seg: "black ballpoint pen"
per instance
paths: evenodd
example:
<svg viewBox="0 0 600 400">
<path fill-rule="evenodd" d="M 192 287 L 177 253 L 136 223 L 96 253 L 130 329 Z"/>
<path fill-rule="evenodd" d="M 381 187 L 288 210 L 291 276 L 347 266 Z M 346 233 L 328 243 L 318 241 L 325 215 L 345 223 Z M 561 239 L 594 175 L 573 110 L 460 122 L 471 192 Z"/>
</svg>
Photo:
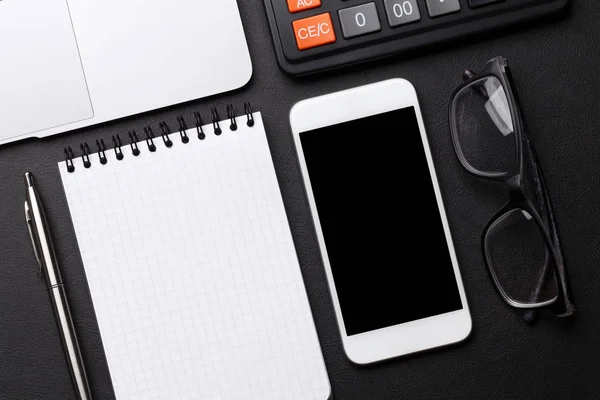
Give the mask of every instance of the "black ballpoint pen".
<svg viewBox="0 0 600 400">
<path fill-rule="evenodd" d="M 40 199 L 34 186 L 32 173 L 26 172 L 25 177 L 27 192 L 25 204 L 26 219 L 36 258 L 39 265 L 39 272 L 44 275 L 61 338 L 78 400 L 88 400 L 92 399 L 75 331 L 68 304 L 65 290 L 59 269 L 49 230 Z"/>
</svg>

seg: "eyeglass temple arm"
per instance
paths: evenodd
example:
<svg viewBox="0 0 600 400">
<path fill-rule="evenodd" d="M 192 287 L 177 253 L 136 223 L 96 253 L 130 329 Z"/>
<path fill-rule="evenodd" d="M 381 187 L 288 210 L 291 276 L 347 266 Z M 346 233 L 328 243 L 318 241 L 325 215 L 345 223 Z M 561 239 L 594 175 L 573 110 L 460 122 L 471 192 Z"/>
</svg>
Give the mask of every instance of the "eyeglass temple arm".
<svg viewBox="0 0 600 400">
<path fill-rule="evenodd" d="M 542 201 L 542 206 L 547 217 L 548 229 L 553 243 L 556 249 L 556 263 L 561 275 L 566 276 L 557 229 L 552 207 L 546 187 L 542 171 L 537 158 L 537 155 L 526 134 L 523 132 L 524 151 L 528 152 L 534 168 L 534 177 L 537 181 L 536 186 L 540 191 L 540 198 Z M 536 301 L 540 294 L 551 266 L 551 258 L 547 257 L 531 300 Z M 566 316 L 572 314 L 574 310 L 567 287 L 566 280 L 559 276 L 557 279 L 563 293 L 565 304 L 565 312 L 561 315 Z M 525 320 L 530 323 L 536 320 L 536 310 L 529 310 L 525 315 Z"/>
<path fill-rule="evenodd" d="M 489 99 L 489 94 L 479 85 L 473 85 L 473 90 L 482 97 L 487 100 Z M 476 75 L 472 70 L 468 69 L 463 72 L 463 81 L 467 81 L 475 77 Z"/>
<path fill-rule="evenodd" d="M 569 288 L 567 282 L 567 272 L 565 268 L 561 245 L 559 237 L 554 213 L 541 169 L 537 160 L 537 156 L 534 149 L 531 148 L 535 165 L 539 179 L 541 183 L 543 198 L 548 217 L 549 231 L 557 253 L 557 267 L 562 277 L 559 277 L 559 284 L 563 293 L 565 309 L 563 313 L 557 316 L 567 316 L 572 314 L 575 308 L 572 302 Z"/>
</svg>

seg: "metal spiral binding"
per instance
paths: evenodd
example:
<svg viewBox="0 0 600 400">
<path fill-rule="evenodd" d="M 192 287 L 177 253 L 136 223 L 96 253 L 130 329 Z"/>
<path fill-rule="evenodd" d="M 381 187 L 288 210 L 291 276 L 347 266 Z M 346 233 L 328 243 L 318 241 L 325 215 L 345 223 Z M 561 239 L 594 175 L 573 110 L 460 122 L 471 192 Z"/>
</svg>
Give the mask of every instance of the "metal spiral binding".
<svg viewBox="0 0 600 400">
<path fill-rule="evenodd" d="M 117 136 L 112 136 L 112 137 L 114 148 L 116 159 L 120 161 L 124 159 L 124 155 L 122 151 L 122 143 L 119 135 L 115 135 Z"/>
<path fill-rule="evenodd" d="M 181 138 L 182 143 L 186 144 L 189 142 L 189 138 L 187 135 L 186 130 L 187 132 L 187 127 L 186 123 L 184 119 L 180 114 L 177 118 L 177 119 L 179 126 L 179 130 Z"/>
<path fill-rule="evenodd" d="M 235 108 L 231 103 L 226 106 L 227 117 L 230 131 L 236 131 L 239 127 Z M 223 130 L 220 124 L 221 121 L 217 107 L 211 107 L 211 121 L 214 133 L 217 137 L 222 134 Z M 144 139 L 150 152 L 157 152 L 157 147 L 154 140 L 156 138 L 151 126 L 144 127 Z M 139 156 L 142 152 L 138 146 L 140 139 L 135 130 L 130 130 L 127 134 L 133 156 Z M 169 127 L 165 121 L 161 121 L 159 125 L 162 140 L 167 148 L 171 148 L 174 144 L 170 137 L 171 131 Z M 190 138 L 187 133 L 188 129 L 187 124 L 183 116 L 179 115 L 177 119 L 180 137 L 183 144 L 190 143 Z M 204 122 L 200 113 L 196 111 L 193 113 L 198 140 L 206 139 L 206 133 L 204 130 Z M 80 146 L 83 165 L 86 169 L 92 167 L 92 162 L 90 156 L 92 153 L 87 142 L 82 142 Z M 109 161 L 106 155 L 107 147 L 103 139 L 96 139 L 97 154 L 101 165 L 106 165 Z M 123 143 L 119 135 L 112 135 L 113 150 L 118 161 L 123 160 L 125 156 L 123 152 Z M 75 169 L 74 161 L 76 157 L 71 147 L 64 148 L 65 162 L 68 172 L 73 173 Z M 246 126 L 253 127 L 255 123 L 252 107 L 247 101 L 244 105 L 244 113 L 246 117 Z"/>
<path fill-rule="evenodd" d="M 74 153 L 71 147 L 70 146 L 66 148 L 64 148 L 65 157 L 65 161 L 67 168 L 67 172 L 71 173 L 75 171 L 75 168 L 73 162 L 74 157 L 75 159 Z"/>
<path fill-rule="evenodd" d="M 218 136 L 222 133 L 222 130 L 219 124 L 220 118 L 218 112 L 218 111 L 214 106 L 212 109 L 211 107 L 212 125 L 213 123 L 214 134 Z"/>
<path fill-rule="evenodd" d="M 80 144 L 80 146 L 82 153 L 83 153 L 81 157 L 83 162 L 83 164 L 86 169 L 91 167 L 91 162 L 89 156 L 91 153 L 90 149 L 86 141 L 85 143 Z"/>
<path fill-rule="evenodd" d="M 233 105 L 230 104 L 226 106 L 227 114 L 230 121 L 230 130 L 232 131 L 236 131 L 238 127 L 237 125 L 235 111 Z"/>
<path fill-rule="evenodd" d="M 99 157 L 100 163 L 102 165 L 106 165 L 108 160 L 107 161 L 105 150 L 106 152 L 106 146 L 102 138 L 101 140 L 96 140 L 97 149 L 98 149 L 97 153 Z"/>
<path fill-rule="evenodd" d="M 194 116 L 196 121 L 196 127 L 198 135 L 199 140 L 203 140 L 207 137 L 203 130 L 203 126 L 204 124 L 201 116 L 199 112 L 195 111 L 197 112 L 194 112 Z"/>
<path fill-rule="evenodd" d="M 138 139 L 137 134 L 135 130 L 133 130 L 128 132 L 129 139 L 131 148 L 132 150 L 132 154 L 135 156 L 139 156 L 141 152 L 140 151 L 137 145 Z"/>
<path fill-rule="evenodd" d="M 169 137 L 170 133 L 171 133 L 169 128 L 165 121 L 159 122 L 159 126 L 161 130 L 161 135 L 164 143 L 167 148 L 171 148 L 173 146 L 173 142 L 172 141 Z"/>
<path fill-rule="evenodd" d="M 255 123 L 252 109 L 251 105 L 249 102 L 245 102 L 247 103 L 244 103 L 244 114 L 245 112 L 247 118 L 247 122 L 246 123 L 248 127 L 253 127 Z"/>
<path fill-rule="evenodd" d="M 148 126 L 144 128 L 144 132 L 146 137 L 146 142 L 148 146 L 149 151 L 152 152 L 156 152 L 157 149 L 154 140 L 155 137 L 152 128 Z"/>
</svg>

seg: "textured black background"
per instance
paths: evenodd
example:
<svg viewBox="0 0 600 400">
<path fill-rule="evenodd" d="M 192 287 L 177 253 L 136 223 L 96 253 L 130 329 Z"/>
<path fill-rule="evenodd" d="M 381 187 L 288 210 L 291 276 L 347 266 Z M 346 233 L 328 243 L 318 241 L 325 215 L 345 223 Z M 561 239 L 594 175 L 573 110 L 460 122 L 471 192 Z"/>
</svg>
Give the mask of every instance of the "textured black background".
<svg viewBox="0 0 600 400">
<path fill-rule="evenodd" d="M 600 2 L 593 0 L 573 0 L 570 11 L 557 18 L 452 45 L 430 48 L 406 58 L 400 57 L 307 79 L 292 79 L 278 70 L 261 0 L 239 1 L 254 65 L 254 77 L 247 87 L 235 92 L 43 140 L 33 140 L 0 147 L 0 399 L 74 399 L 69 376 L 45 288 L 37 274 L 23 215 L 24 186 L 22 175 L 27 169 L 34 173 L 46 203 L 83 350 L 96 399 L 112 399 L 112 391 L 72 226 L 69 219 L 56 162 L 61 159 L 63 147 L 136 129 L 165 120 L 174 127 L 179 113 L 189 116 L 196 109 L 206 112 L 211 105 L 240 104 L 249 99 L 263 113 L 273 156 L 331 380 L 334 395 L 339 399 L 476 398 L 499 399 L 578 399 L 599 397 L 600 334 L 600 169 L 599 112 Z M 394 77 L 405 77 L 413 83 L 419 95 L 455 242 L 474 322 L 472 337 L 462 344 L 369 367 L 355 367 L 344 356 L 305 198 L 287 119 L 291 106 L 301 99 Z M 495 55 L 507 56 L 513 70 L 526 120 L 544 168 L 557 219 L 578 313 L 570 322 L 547 319 L 533 327 L 526 326 L 518 313 L 508 308 L 496 294 L 484 268 L 479 246 L 480 231 L 501 202 L 502 193 L 492 184 L 483 183 L 462 170 L 454 156 L 449 135 L 446 109 L 452 89 L 459 83 L 462 70 L 467 67 L 478 68 Z M 377 140 L 377 132 L 369 132 L 364 140 Z M 198 37 L 198 48 L 189 51 L 202 51 L 202 39 Z M 142 237 L 138 240 L 152 241 L 153 237 Z"/>
</svg>

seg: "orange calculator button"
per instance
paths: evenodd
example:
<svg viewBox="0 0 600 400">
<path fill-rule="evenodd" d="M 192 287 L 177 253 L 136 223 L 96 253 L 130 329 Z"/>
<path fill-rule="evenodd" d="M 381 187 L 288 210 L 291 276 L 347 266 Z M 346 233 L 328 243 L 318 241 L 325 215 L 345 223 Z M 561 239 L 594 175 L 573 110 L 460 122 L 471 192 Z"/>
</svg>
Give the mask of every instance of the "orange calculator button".
<svg viewBox="0 0 600 400">
<path fill-rule="evenodd" d="M 304 50 L 316 47 L 335 42 L 336 38 L 330 14 L 328 13 L 318 15 L 294 21 L 293 22 L 293 27 L 295 34 L 297 45 L 299 50 Z"/>
<path fill-rule="evenodd" d="M 321 6 L 321 0 L 287 0 L 288 8 L 291 13 L 294 13 L 319 7 Z"/>
</svg>

